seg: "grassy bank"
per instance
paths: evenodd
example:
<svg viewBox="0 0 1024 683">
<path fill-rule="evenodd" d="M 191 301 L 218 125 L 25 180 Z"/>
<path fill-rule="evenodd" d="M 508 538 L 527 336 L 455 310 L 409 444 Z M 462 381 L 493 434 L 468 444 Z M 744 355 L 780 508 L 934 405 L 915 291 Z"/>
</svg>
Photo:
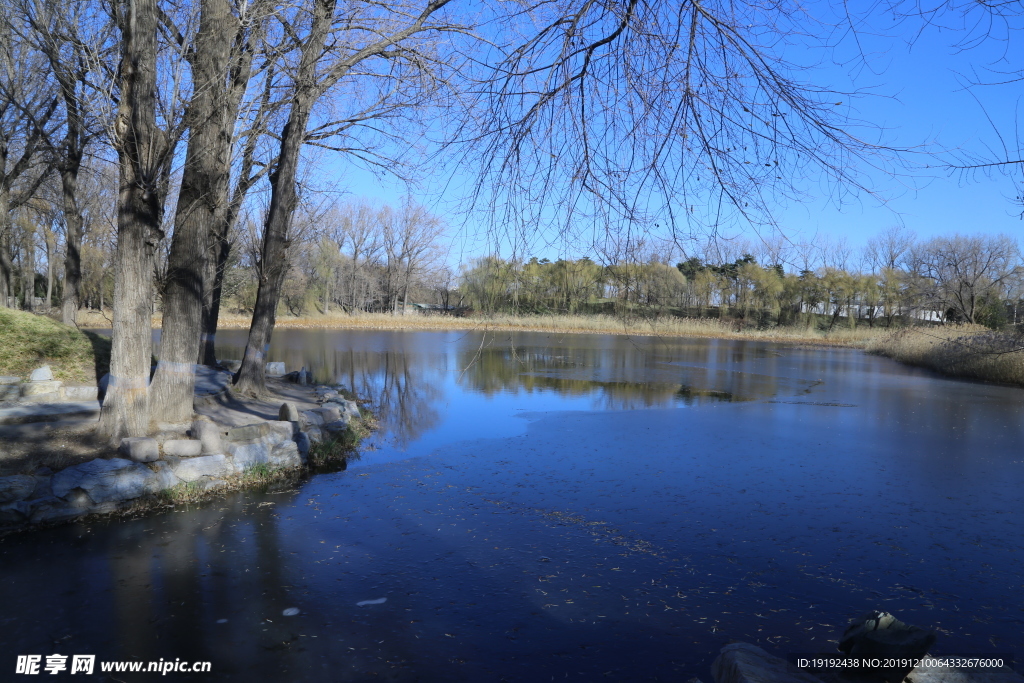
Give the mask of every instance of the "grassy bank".
<svg viewBox="0 0 1024 683">
<path fill-rule="evenodd" d="M 72 383 L 93 383 L 108 370 L 110 354 L 110 340 L 96 334 L 65 325 L 45 316 L 0 307 L 0 375 L 18 376 L 26 380 L 33 369 L 43 364 L 49 364 L 56 379 Z"/>
<path fill-rule="evenodd" d="M 951 376 L 1024 386 L 1024 339 L 1017 333 L 993 331 L 978 325 L 902 329 L 873 340 L 866 345 L 866 350 L 908 364 L 928 368 Z"/>
<path fill-rule="evenodd" d="M 440 331 L 450 330 L 525 331 L 565 333 L 627 334 L 643 336 L 694 337 L 819 344 L 841 346 L 863 346 L 873 339 L 885 334 L 884 330 L 863 325 L 855 329 L 837 326 L 830 332 L 800 326 L 759 329 L 744 327 L 741 323 L 709 318 L 679 318 L 668 316 L 653 318 L 634 317 L 625 319 L 607 315 L 506 315 L 461 317 L 413 315 L 395 316 L 387 314 L 363 313 L 357 314 L 333 313 L 328 315 L 278 316 L 275 326 L 280 329 L 352 329 Z M 248 315 L 229 314 L 221 316 L 219 328 L 224 329 L 248 329 L 251 319 Z M 105 327 L 109 325 L 104 317 L 93 311 L 83 317 L 83 326 Z M 153 317 L 154 328 L 160 328 L 160 316 Z"/>
</svg>

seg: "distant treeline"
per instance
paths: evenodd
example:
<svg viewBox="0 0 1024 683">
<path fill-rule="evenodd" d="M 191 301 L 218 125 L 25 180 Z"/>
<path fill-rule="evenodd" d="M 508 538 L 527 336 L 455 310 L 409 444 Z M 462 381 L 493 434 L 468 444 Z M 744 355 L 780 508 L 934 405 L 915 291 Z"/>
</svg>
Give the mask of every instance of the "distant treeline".
<svg viewBox="0 0 1024 683">
<path fill-rule="evenodd" d="M 971 322 L 996 328 L 1020 322 L 1024 269 L 1016 242 L 1006 236 L 962 236 L 944 237 L 918 242 L 904 236 L 903 246 L 886 244 L 884 237 L 870 243 L 862 259 L 875 268 L 860 270 L 827 265 L 792 272 L 780 263 L 762 264 L 749 252 L 727 262 L 712 262 L 696 256 L 671 264 L 655 257 L 642 261 L 620 261 L 602 265 L 589 258 L 553 261 L 533 259 L 525 262 L 494 257 L 480 258 L 463 271 L 460 292 L 472 307 L 487 313 L 563 313 L 642 309 L 686 316 L 736 318 L 760 325 L 815 324 L 892 325 L 898 321 Z"/>
</svg>

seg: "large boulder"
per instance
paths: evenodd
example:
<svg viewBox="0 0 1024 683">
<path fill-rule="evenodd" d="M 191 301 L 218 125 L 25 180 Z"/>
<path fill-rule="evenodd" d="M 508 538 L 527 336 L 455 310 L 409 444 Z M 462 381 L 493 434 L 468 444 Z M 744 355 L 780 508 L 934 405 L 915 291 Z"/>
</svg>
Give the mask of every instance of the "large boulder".
<svg viewBox="0 0 1024 683">
<path fill-rule="evenodd" d="M 887 612 L 871 611 L 852 622 L 844 632 L 837 648 L 846 654 L 859 657 L 898 658 L 918 658 L 927 653 L 936 640 L 935 634 L 921 628 L 905 624 Z"/>
<path fill-rule="evenodd" d="M 262 441 L 256 441 L 247 443 L 228 443 L 225 450 L 227 455 L 231 457 L 235 470 L 239 473 L 241 473 L 257 464 L 267 463 L 269 461 L 270 447 Z"/>
<path fill-rule="evenodd" d="M 771 655 L 759 647 L 746 643 L 732 643 L 722 649 L 720 655 L 712 664 L 711 669 L 715 683 L 822 683 L 819 679 L 801 670 L 786 660 Z"/>
<path fill-rule="evenodd" d="M 173 473 L 179 479 L 186 482 L 195 482 L 207 477 L 212 478 L 219 478 L 228 476 L 234 473 L 234 465 L 229 462 L 224 454 L 216 454 L 179 460 L 173 467 Z"/>
<path fill-rule="evenodd" d="M 133 499 L 142 495 L 160 490 L 167 479 L 145 465 L 120 458 L 99 459 L 64 469 L 52 476 L 51 484 L 54 495 L 59 498 L 65 498 L 73 489 L 83 489 L 94 503 L 115 502 Z"/>
<path fill-rule="evenodd" d="M 280 467 L 290 468 L 302 466 L 303 460 L 299 452 L 297 444 L 293 441 L 286 441 L 277 446 L 270 452 L 268 460 L 269 464 Z"/>
<path fill-rule="evenodd" d="M 286 374 L 285 363 L 283 362 L 268 362 L 265 366 L 265 374 L 269 377 L 280 377 Z"/>
<path fill-rule="evenodd" d="M 3 504 L 25 499 L 32 495 L 37 485 L 37 481 L 35 477 L 27 475 L 14 475 L 0 478 L 0 504 Z"/>
<path fill-rule="evenodd" d="M 261 422 L 228 429 L 224 436 L 224 439 L 231 442 L 238 442 L 253 441 L 261 439 L 269 435 L 270 429 L 266 422 Z"/>
</svg>

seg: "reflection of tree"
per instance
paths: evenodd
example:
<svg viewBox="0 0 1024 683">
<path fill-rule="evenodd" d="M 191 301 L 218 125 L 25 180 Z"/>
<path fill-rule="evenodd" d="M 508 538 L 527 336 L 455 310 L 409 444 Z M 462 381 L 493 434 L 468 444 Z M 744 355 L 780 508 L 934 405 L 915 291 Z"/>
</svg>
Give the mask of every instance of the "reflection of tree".
<svg viewBox="0 0 1024 683">
<path fill-rule="evenodd" d="M 773 396 L 780 389 L 778 377 L 739 371 L 736 364 L 751 357 L 765 357 L 758 349 L 737 349 L 706 344 L 674 346 L 668 354 L 659 354 L 651 344 L 637 345 L 621 338 L 606 338 L 596 342 L 574 338 L 576 346 L 532 345 L 516 346 L 514 340 L 484 340 L 466 344 L 459 354 L 459 366 L 465 369 L 462 376 L 474 389 L 486 394 L 550 391 L 572 396 L 593 396 L 597 407 L 608 409 L 628 409 L 671 405 L 676 403 L 695 404 L 710 401 L 744 401 Z"/>
<path fill-rule="evenodd" d="M 108 659 L 152 661 L 177 657 L 211 661 L 219 673 L 248 671 L 255 662 L 262 662 L 263 676 L 248 677 L 253 681 L 280 681 L 281 656 L 272 652 L 276 646 L 291 639 L 290 626 L 276 617 L 293 604 L 289 598 L 287 570 L 283 567 L 275 507 L 241 494 L 201 508 L 123 524 L 110 554 L 116 650 Z M 277 505 L 287 504 L 292 496 L 278 494 L 273 499 Z"/>
<path fill-rule="evenodd" d="M 331 385 L 341 384 L 361 399 L 369 400 L 380 425 L 380 434 L 391 438 L 400 447 L 415 439 L 438 422 L 440 417 L 436 407 L 443 399 L 442 379 L 447 372 L 447 357 L 443 354 L 424 354 L 422 345 L 416 343 L 417 335 L 388 334 L 382 336 L 376 349 L 354 349 L 350 342 L 344 342 L 345 350 L 337 349 L 339 338 L 334 331 L 283 330 L 276 340 L 283 348 L 271 349 L 270 360 L 284 360 L 289 370 L 305 367 L 311 371 L 315 383 Z M 232 353 L 242 353 L 242 347 L 218 342 L 218 355 L 229 359 Z"/>
</svg>

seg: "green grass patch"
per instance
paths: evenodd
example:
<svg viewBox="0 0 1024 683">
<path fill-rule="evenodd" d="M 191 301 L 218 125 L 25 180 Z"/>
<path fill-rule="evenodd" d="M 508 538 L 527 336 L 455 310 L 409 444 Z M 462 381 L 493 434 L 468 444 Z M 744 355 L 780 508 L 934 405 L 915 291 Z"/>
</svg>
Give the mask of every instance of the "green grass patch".
<svg viewBox="0 0 1024 683">
<path fill-rule="evenodd" d="M 377 428 L 376 418 L 363 407 L 361 418 L 353 421 L 347 430 L 339 436 L 332 439 L 327 439 L 311 445 L 309 455 L 309 465 L 313 467 L 321 467 L 357 459 L 361 456 L 358 451 L 358 447 L 362 440 Z"/>
<path fill-rule="evenodd" d="M 11 309 L 0 308 L 0 374 L 19 377 L 27 379 L 32 370 L 44 364 L 49 364 L 56 379 L 67 382 L 88 383 L 95 384 L 100 376 L 108 372 L 110 356 L 110 340 L 96 333 L 79 330 L 56 321 L 48 317 Z"/>
</svg>

